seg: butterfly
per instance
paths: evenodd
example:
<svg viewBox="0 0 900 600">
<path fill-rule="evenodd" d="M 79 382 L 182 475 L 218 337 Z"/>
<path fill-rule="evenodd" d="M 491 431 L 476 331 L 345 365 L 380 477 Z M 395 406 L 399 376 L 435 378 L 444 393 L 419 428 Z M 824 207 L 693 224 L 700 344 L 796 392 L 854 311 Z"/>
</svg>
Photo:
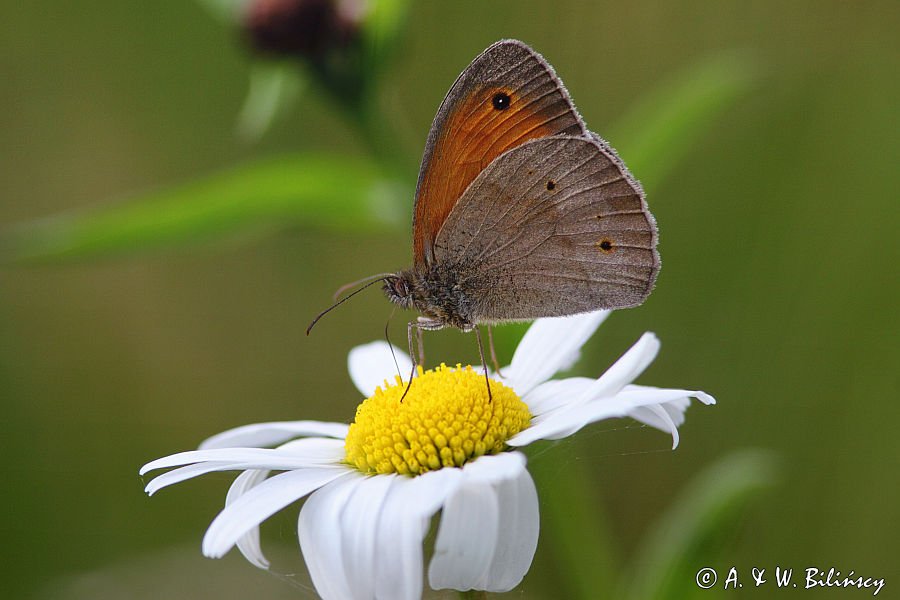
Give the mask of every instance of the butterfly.
<svg viewBox="0 0 900 600">
<path fill-rule="evenodd" d="M 518 40 L 500 40 L 486 49 L 462 72 L 441 103 L 427 139 L 416 188 L 413 221 L 413 266 L 409 269 L 377 276 L 389 301 L 422 314 L 408 325 L 411 352 L 413 330 L 438 330 L 449 326 L 478 333 L 476 326 L 638 306 L 652 291 L 660 266 L 655 219 L 648 210 L 643 189 L 608 143 L 587 128 L 558 76 L 542 56 Z"/>
<path fill-rule="evenodd" d="M 553 68 L 535 51 L 518 40 L 502 40 L 485 49 L 460 75 L 441 104 L 428 135 L 416 189 L 413 224 L 413 267 L 384 278 L 384 292 L 393 303 L 421 312 L 413 327 L 430 330 L 452 326 L 468 332 L 478 325 L 576 314 L 595 310 L 632 307 L 642 303 L 653 288 L 660 265 L 655 221 L 648 209 L 642 188 L 607 142 L 588 130 Z"/>
</svg>

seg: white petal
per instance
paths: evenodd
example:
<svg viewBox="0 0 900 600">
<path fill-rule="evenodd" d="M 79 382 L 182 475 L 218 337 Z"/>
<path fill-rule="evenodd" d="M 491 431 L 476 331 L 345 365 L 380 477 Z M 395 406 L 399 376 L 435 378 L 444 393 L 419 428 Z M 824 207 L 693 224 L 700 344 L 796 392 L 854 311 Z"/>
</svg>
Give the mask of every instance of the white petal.
<svg viewBox="0 0 900 600">
<path fill-rule="evenodd" d="M 384 505 L 377 535 L 376 574 L 376 600 L 418 600 L 422 596 L 423 541 L 431 518 L 457 486 L 462 476 L 462 469 L 444 468 L 411 478 L 398 477 L 392 486 Z"/>
<path fill-rule="evenodd" d="M 629 412 L 628 416 L 647 425 L 668 433 L 670 432 L 667 423 L 648 407 L 639 407 Z M 689 398 L 681 398 L 681 399 L 661 405 L 676 426 L 680 426 L 684 421 L 684 412 L 690 403 Z"/>
<path fill-rule="evenodd" d="M 673 440 L 672 450 L 677 448 L 679 441 L 679 435 L 676 424 L 666 410 L 660 404 L 654 404 L 642 408 L 644 408 L 654 413 L 663 423 L 665 428 L 663 430 L 671 433 Z"/>
<path fill-rule="evenodd" d="M 633 382 L 652 362 L 658 354 L 661 345 L 654 333 L 647 332 L 588 388 L 573 402 L 578 403 L 588 402 L 594 399 L 615 394 L 627 385 Z"/>
<path fill-rule="evenodd" d="M 362 474 L 354 471 L 351 476 L 333 483 L 320 489 L 307 500 L 301 510 L 298 525 L 298 532 L 301 550 L 308 570 L 318 593 L 324 600 L 345 600 L 353 598 L 348 583 L 347 574 L 354 566 L 345 562 L 341 551 L 343 525 L 341 518 L 344 508 L 358 486 L 363 480 Z"/>
<path fill-rule="evenodd" d="M 428 570 L 429 585 L 435 589 L 454 589 L 462 591 L 482 589 L 496 549 L 500 508 L 495 488 L 489 482 L 465 477 L 454 493 L 445 501 L 433 557 Z"/>
<path fill-rule="evenodd" d="M 492 567 L 496 559 L 500 536 L 506 533 L 500 529 L 501 513 L 509 508 L 500 502 L 500 491 L 508 484 L 515 485 L 515 481 L 524 470 L 524 457 L 519 453 L 505 453 L 495 456 L 484 456 L 464 466 L 462 480 L 454 493 L 449 496 L 445 502 L 435 546 L 435 551 L 428 571 L 430 587 L 437 589 L 480 590 L 489 589 L 492 576 Z"/>
<path fill-rule="evenodd" d="M 158 476 L 147 483 L 144 489 L 145 493 L 151 496 L 161 489 L 180 482 L 212 472 L 227 470 L 234 470 L 232 462 L 209 461 L 178 468 Z"/>
<path fill-rule="evenodd" d="M 603 310 L 574 316 L 540 319 L 535 321 L 523 337 L 516 350 L 510 365 L 504 372 L 519 395 L 524 396 L 537 385 L 547 380 L 560 370 L 571 367 L 579 357 L 581 347 L 591 336 L 612 311 Z"/>
<path fill-rule="evenodd" d="M 375 570 L 375 560 L 379 550 L 376 546 L 378 528 L 384 503 L 392 484 L 398 476 L 391 474 L 367 477 L 358 484 L 349 502 L 345 506 L 341 521 L 342 550 L 343 560 L 348 567 L 346 574 L 352 597 L 356 599 L 374 598 L 376 577 Z"/>
<path fill-rule="evenodd" d="M 323 438 L 308 438 L 278 449 L 247 448 L 224 448 L 183 452 L 158 459 L 143 466 L 140 471 L 141 476 L 155 469 L 168 468 L 193 463 L 203 463 L 210 462 L 217 463 L 205 471 L 198 471 L 193 476 L 212 471 L 225 470 L 243 470 L 256 468 L 275 470 L 284 470 L 338 464 L 343 460 L 345 453 L 343 441 Z"/>
<path fill-rule="evenodd" d="M 348 367 L 351 379 L 365 398 L 373 395 L 377 387 L 384 386 L 384 381 L 393 382 L 399 368 L 399 374 L 406 381 L 412 370 L 412 362 L 407 354 L 393 345 L 394 355 L 391 354 L 391 347 L 386 341 L 376 341 L 371 343 L 355 347 L 350 352 L 348 356 Z M 393 358 L 396 357 L 396 365 Z"/>
<path fill-rule="evenodd" d="M 252 528 L 239 538 L 236 544 L 240 552 L 250 563 L 259 568 L 268 570 L 270 564 L 263 554 L 261 548 L 259 530 L 258 526 Z M 225 506 L 232 504 L 249 490 L 256 486 L 266 479 L 269 474 L 269 470 L 248 470 L 240 474 L 231 485 L 226 496 Z"/>
<path fill-rule="evenodd" d="M 279 510 L 328 483 L 340 477 L 346 476 L 353 472 L 345 468 L 333 467 L 331 468 L 312 468 L 285 472 L 267 479 L 248 491 L 222 510 L 209 527 L 204 537 L 202 547 L 203 554 L 212 558 L 220 558 L 248 531 Z"/>
<path fill-rule="evenodd" d="M 290 441 L 276 447 L 275 452 L 293 457 L 300 457 L 312 464 L 325 463 L 343 462 L 346 455 L 346 445 L 344 439 L 310 437 Z"/>
<path fill-rule="evenodd" d="M 633 385 L 628 385 L 618 395 L 637 405 L 645 404 L 647 399 L 652 399 L 654 403 L 664 404 L 688 398 L 695 398 L 707 405 L 712 405 L 716 403 L 715 399 L 710 395 L 702 391 L 667 388 L 660 388 L 651 386 Z"/>
<path fill-rule="evenodd" d="M 512 437 L 507 443 L 514 447 L 527 445 L 539 439 L 554 440 L 563 438 L 573 434 L 589 423 L 607 418 L 626 416 L 631 407 L 610 397 L 605 403 L 595 403 L 564 409 L 542 418 L 535 418 L 529 428 Z"/>
<path fill-rule="evenodd" d="M 673 389 L 664 389 L 646 386 L 629 385 L 625 387 L 619 396 L 633 400 L 648 395 L 661 404 L 650 405 L 633 409 L 627 415 L 639 421 L 673 435 L 673 450 L 678 444 L 678 434 L 677 429 L 685 420 L 684 414 L 690 403 L 690 397 L 696 397 L 706 404 L 715 404 L 714 398 L 704 392 Z"/>
<path fill-rule="evenodd" d="M 309 436 L 318 436 L 344 439 L 349 426 L 342 423 L 311 421 L 295 421 L 293 422 L 276 422 L 252 424 L 231 429 L 213 436 L 201 443 L 200 449 L 207 449 L 231 447 L 261 447 L 274 446 L 296 437 Z"/>
<path fill-rule="evenodd" d="M 539 439 L 559 439 L 572 434 L 587 424 L 608 418 L 629 416 L 636 408 L 657 404 L 662 404 L 686 396 L 694 396 L 708 404 L 714 402 L 711 396 L 701 392 L 655 388 L 642 386 L 632 386 L 614 396 L 600 398 L 582 405 L 575 405 L 532 420 L 532 425 L 509 440 L 508 444 L 512 446 L 522 446 Z"/>
<path fill-rule="evenodd" d="M 585 390 L 593 384 L 595 380 L 584 377 L 574 377 L 558 380 L 550 380 L 539 385 L 521 399 L 529 406 L 530 413 L 534 416 L 538 416 L 566 406 L 582 395 Z"/>
<path fill-rule="evenodd" d="M 261 453 L 271 453 L 272 450 L 237 448 L 181 452 L 154 460 L 141 467 L 138 473 L 142 476 L 151 471 L 199 462 L 211 461 L 224 463 L 229 462 L 240 462 L 254 457 L 259 458 Z"/>
<path fill-rule="evenodd" d="M 537 493 L 532 479 L 527 470 L 523 468 L 517 477 L 502 482 L 498 488 L 498 499 L 501 507 L 498 542 L 494 557 L 488 572 L 488 578 L 484 590 L 495 592 L 505 592 L 513 589 L 520 583 L 531 566 L 538 542 L 540 524 Z"/>
</svg>

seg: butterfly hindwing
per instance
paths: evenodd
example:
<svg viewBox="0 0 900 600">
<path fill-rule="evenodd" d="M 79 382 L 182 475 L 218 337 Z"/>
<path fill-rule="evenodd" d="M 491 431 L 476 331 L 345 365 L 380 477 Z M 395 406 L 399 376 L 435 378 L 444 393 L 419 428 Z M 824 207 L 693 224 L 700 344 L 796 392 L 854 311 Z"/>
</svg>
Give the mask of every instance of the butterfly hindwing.
<svg viewBox="0 0 900 600">
<path fill-rule="evenodd" d="M 449 214 L 434 244 L 435 261 L 447 264 L 458 273 L 458 285 L 473 302 L 472 317 L 479 322 L 525 319 L 572 314 L 605 308 L 623 308 L 640 304 L 652 290 L 659 267 L 656 224 L 647 208 L 642 189 L 604 142 L 578 136 L 556 136 L 533 140 L 503 154 L 482 171 Z"/>
</svg>

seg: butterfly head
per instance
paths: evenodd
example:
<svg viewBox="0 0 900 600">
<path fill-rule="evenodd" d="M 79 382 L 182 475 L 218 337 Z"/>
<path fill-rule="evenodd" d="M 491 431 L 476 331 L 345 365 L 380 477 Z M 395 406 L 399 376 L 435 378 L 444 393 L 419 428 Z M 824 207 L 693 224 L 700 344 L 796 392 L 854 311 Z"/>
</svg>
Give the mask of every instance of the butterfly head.
<svg viewBox="0 0 900 600">
<path fill-rule="evenodd" d="M 383 278 L 384 284 L 382 288 L 385 294 L 390 301 L 405 309 L 414 307 L 413 291 L 413 287 L 410 274 L 406 272 L 400 272 L 400 273 L 389 275 Z"/>
</svg>

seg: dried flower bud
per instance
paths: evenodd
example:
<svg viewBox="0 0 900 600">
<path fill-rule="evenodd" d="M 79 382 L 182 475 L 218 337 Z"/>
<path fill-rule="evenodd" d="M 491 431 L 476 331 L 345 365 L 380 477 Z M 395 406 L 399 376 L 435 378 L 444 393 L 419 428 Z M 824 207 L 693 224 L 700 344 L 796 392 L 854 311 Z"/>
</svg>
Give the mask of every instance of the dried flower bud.
<svg viewBox="0 0 900 600">
<path fill-rule="evenodd" d="M 352 44 L 358 37 L 365 6 L 361 0 L 251 0 L 244 18 L 244 29 L 252 44 L 257 50 L 273 54 L 300 56 L 315 61 L 320 61 L 331 51 L 344 48 Z"/>
</svg>

